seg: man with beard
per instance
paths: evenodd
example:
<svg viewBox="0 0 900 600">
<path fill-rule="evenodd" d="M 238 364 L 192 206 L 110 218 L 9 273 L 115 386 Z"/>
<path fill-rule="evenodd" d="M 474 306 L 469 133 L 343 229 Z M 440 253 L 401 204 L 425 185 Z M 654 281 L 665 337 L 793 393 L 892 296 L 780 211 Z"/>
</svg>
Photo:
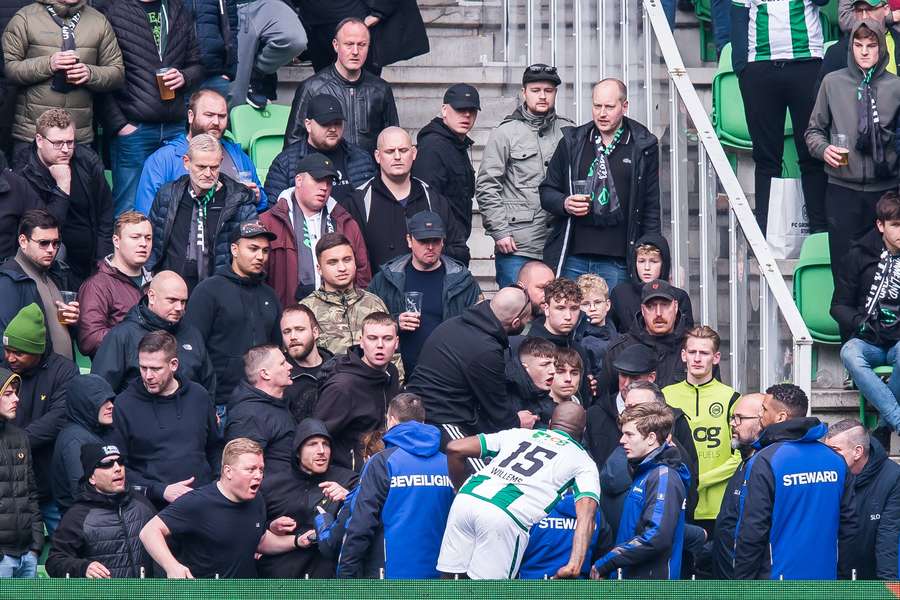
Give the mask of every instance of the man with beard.
<svg viewBox="0 0 900 600">
<path fill-rule="evenodd" d="M 185 174 L 183 158 L 193 137 L 200 134 L 208 134 L 219 140 L 224 151 L 221 167 L 221 173 L 245 185 L 254 192 L 258 210 L 263 212 L 268 206 L 268 198 L 257 175 L 256 168 L 252 160 L 242 149 L 241 144 L 222 138 L 228 126 L 228 109 L 226 99 L 215 90 L 204 89 L 194 93 L 190 98 L 187 111 L 188 131 L 170 140 L 148 157 L 144 164 L 136 192 L 135 209 L 149 216 L 158 191 L 166 183 L 176 180 Z M 249 180 L 245 179 L 249 173 Z"/>
<path fill-rule="evenodd" d="M 553 154 L 562 135 L 562 127 L 574 125 L 572 121 L 557 115 L 555 108 L 558 86 L 562 83 L 555 67 L 539 63 L 526 67 L 522 80 L 523 103 L 492 131 L 485 147 L 476 181 L 475 196 L 478 203 L 486 233 L 494 239 L 497 286 L 504 287 L 514 283 L 522 266 L 530 260 L 540 260 L 543 255 L 543 245 L 549 231 L 550 214 L 541 209 L 538 186 L 545 176 L 549 157 Z"/>
<path fill-rule="evenodd" d="M 292 535 L 277 535 L 266 529 L 266 504 L 259 492 L 264 472 L 263 450 L 257 443 L 245 438 L 238 438 L 227 443 L 222 454 L 221 475 L 219 479 L 185 496 L 159 513 L 141 530 L 140 538 L 148 553 L 165 571 L 168 578 L 192 579 L 197 578 L 230 578 L 253 579 L 257 574 L 255 554 L 278 554 L 294 550 L 298 538 Z M 178 558 L 173 554 L 166 539 L 171 536 L 178 542 Z"/>
<path fill-rule="evenodd" d="M 285 397 L 288 408 L 298 423 L 311 415 L 317 401 L 320 379 L 324 364 L 335 355 L 317 344 L 321 331 L 318 322 L 311 308 L 300 304 L 294 304 L 284 309 L 280 323 L 282 338 L 282 347 L 287 354 L 291 368 L 291 386 L 285 390 Z"/>
</svg>

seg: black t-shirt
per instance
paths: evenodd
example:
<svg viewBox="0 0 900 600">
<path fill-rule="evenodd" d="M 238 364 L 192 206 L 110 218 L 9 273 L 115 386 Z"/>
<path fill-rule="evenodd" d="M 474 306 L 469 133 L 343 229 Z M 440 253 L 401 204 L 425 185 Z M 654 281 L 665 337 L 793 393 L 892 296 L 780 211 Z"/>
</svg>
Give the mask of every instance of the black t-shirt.
<svg viewBox="0 0 900 600">
<path fill-rule="evenodd" d="M 140 3 L 146 13 L 149 24 L 157 49 L 159 49 L 161 43 L 162 17 L 162 11 L 161 0 L 152 0 L 154 1 Z"/>
<path fill-rule="evenodd" d="M 77 170 L 73 168 L 70 173 L 72 177 L 70 186 L 69 205 L 65 220 L 62 227 L 61 237 L 66 246 L 66 262 L 79 277 L 83 279 L 90 275 L 94 264 L 95 235 L 90 219 L 92 209 L 90 196 L 83 183 L 78 176 Z"/>
<path fill-rule="evenodd" d="M 157 514 L 175 537 L 179 550 L 175 558 L 188 567 L 195 578 L 253 578 L 257 576 L 256 561 L 253 556 L 267 526 L 265 502 L 259 493 L 252 501 L 236 503 L 225 497 L 214 482 L 184 495 Z"/>
<path fill-rule="evenodd" d="M 405 371 L 409 377 L 416 365 L 418 357 L 426 340 L 432 332 L 443 320 L 443 290 L 446 271 L 443 262 L 438 269 L 431 271 L 420 271 L 414 268 L 411 259 L 405 270 L 406 281 L 405 286 L 405 292 L 417 291 L 422 293 L 422 312 L 420 316 L 420 325 L 414 332 L 400 331 L 400 349 Z"/>
<path fill-rule="evenodd" d="M 333 161 L 334 165 L 338 172 L 338 176 L 335 180 L 332 190 L 332 197 L 339 201 L 349 200 L 354 189 L 349 179 L 349 173 L 347 165 L 347 158 L 343 148 L 339 145 L 332 150 L 327 152 L 321 153 Z"/>
<path fill-rule="evenodd" d="M 155 271 L 171 270 L 181 274 L 188 286 L 189 291 L 193 289 L 199 281 L 197 263 L 192 260 L 187 260 L 186 254 L 192 225 L 193 211 L 198 202 L 190 195 L 190 191 L 186 190 L 179 203 L 176 215 L 166 249 L 165 255 L 160 266 Z M 215 267 L 215 235 L 222 210 L 225 204 L 225 189 L 223 185 L 214 195 L 211 201 L 207 206 L 207 213 L 205 231 L 205 241 L 208 252 L 207 276 L 213 275 Z"/>
<path fill-rule="evenodd" d="M 612 153 L 607 157 L 610 171 L 619 201 L 626 217 L 617 227 L 600 228 L 593 224 L 589 215 L 585 217 L 573 218 L 573 229 L 570 255 L 592 255 L 622 258 L 626 256 L 628 243 L 627 234 L 629 201 L 632 181 L 633 161 L 632 152 L 634 144 L 630 130 L 626 128 Z M 596 154 L 594 146 L 599 133 L 594 129 L 588 138 L 582 153 L 581 162 L 578 166 L 578 179 L 587 179 L 587 174 Z"/>
</svg>

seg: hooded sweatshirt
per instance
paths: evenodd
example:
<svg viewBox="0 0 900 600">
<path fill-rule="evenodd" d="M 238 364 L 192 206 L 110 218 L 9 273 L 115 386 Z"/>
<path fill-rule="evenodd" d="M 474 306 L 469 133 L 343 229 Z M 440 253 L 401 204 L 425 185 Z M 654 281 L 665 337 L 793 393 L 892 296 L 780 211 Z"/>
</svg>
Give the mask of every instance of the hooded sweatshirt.
<svg viewBox="0 0 900 600">
<path fill-rule="evenodd" d="M 114 441 L 124 455 L 130 484 L 146 487 L 145 493 L 157 506 L 166 505 L 163 496 L 166 486 L 194 477 L 191 487 L 196 489 L 211 482 L 220 458 L 217 454 L 216 415 L 208 393 L 198 384 L 178 379 L 179 387 L 173 394 L 166 396 L 149 394 L 141 379 L 134 380 L 116 398 L 114 405 Z"/>
<path fill-rule="evenodd" d="M 389 402 L 399 391 L 399 377 L 395 366 L 389 362 L 386 370 L 373 368 L 364 362 L 362 351 L 358 346 L 353 346 L 343 355 L 335 359 L 331 373 L 325 376 L 313 415 L 324 422 L 332 438 L 332 463 L 359 472 L 363 465 L 361 436 L 384 426 L 384 421 Z"/>
<path fill-rule="evenodd" d="M 446 456 L 439 450 L 441 434 L 436 427 L 414 421 L 407 421 L 391 428 L 384 436 L 385 449 L 372 457 L 363 470 L 359 489 L 346 530 L 338 571 L 339 578 L 356 578 L 373 575 L 365 570 L 381 561 L 370 557 L 381 553 L 386 579 L 438 579 L 437 560 L 454 492 L 448 473 Z M 383 544 L 376 543 L 383 536 Z"/>
<path fill-rule="evenodd" d="M 671 269 L 671 256 L 668 241 L 659 233 L 650 233 L 640 237 L 634 245 L 635 251 L 629 252 L 628 263 L 629 279 L 621 282 L 610 292 L 611 307 L 607 320 L 611 319 L 619 333 L 627 333 L 634 324 L 636 318 L 641 312 L 641 295 L 644 283 L 638 275 L 636 264 L 636 249 L 643 245 L 652 245 L 660 251 L 662 261 L 660 274 L 658 279 L 669 281 Z M 689 295 L 682 289 L 675 287 L 673 289 L 676 301 L 678 301 L 681 318 L 687 329 L 693 328 L 694 323 L 692 305 Z"/>
<path fill-rule="evenodd" d="M 80 493 L 83 474 L 80 452 L 84 444 L 101 444 L 110 441 L 113 427 L 99 424 L 99 409 L 106 401 L 114 399 L 115 395 L 109 385 L 103 378 L 96 375 L 82 375 L 72 379 L 67 387 L 66 415 L 68 420 L 56 439 L 52 460 L 51 481 L 53 496 L 63 513 L 74 503 Z"/>
<path fill-rule="evenodd" d="M 879 34 L 879 59 L 871 74 L 864 73 L 853 56 L 853 44 L 849 43 L 849 58 L 846 68 L 827 74 L 822 81 L 805 136 L 810 155 L 823 161 L 825 149 L 830 145 L 830 134 L 841 133 L 847 135 L 849 150 L 849 165 L 834 168 L 826 164 L 825 169 L 829 182 L 842 187 L 865 192 L 887 190 L 898 186 L 897 163 L 898 157 L 896 145 L 897 114 L 900 109 L 900 78 L 886 71 L 889 58 L 884 36 Z M 876 165 L 871 152 L 862 153 L 859 148 L 860 137 L 859 106 L 859 90 L 864 79 L 868 74 L 880 123 L 874 125 L 883 146 L 886 169 L 876 173 Z M 883 28 L 870 21 L 862 21 L 855 26 L 850 34 L 850 40 L 861 27 L 866 26 L 876 32 L 883 32 Z"/>
<path fill-rule="evenodd" d="M 681 351 L 687 328 L 679 313 L 675 321 L 672 331 L 662 335 L 652 335 L 647 330 L 642 316 L 638 315 L 630 331 L 619 336 L 608 348 L 603 371 L 603 376 L 599 381 L 601 397 L 606 389 L 613 397 L 618 391 L 618 382 L 616 372 L 612 365 L 624 349 L 636 344 L 642 344 L 655 351 L 657 359 L 657 376 L 655 382 L 661 388 L 684 380 L 686 376 L 685 365 L 681 358 Z M 718 374 L 717 369 L 714 374 Z"/>
<path fill-rule="evenodd" d="M 520 357 L 519 350 L 522 343 L 526 338 L 522 336 L 516 336 L 510 342 L 510 347 L 506 354 L 506 367 L 505 365 L 507 401 L 516 405 L 516 412 L 526 410 L 540 417 L 535 427 L 547 428 L 555 405 L 548 392 L 537 387 L 525 369 Z"/>
<path fill-rule="evenodd" d="M 325 498 L 319 485 L 328 481 L 335 482 L 349 490 L 354 489 L 358 481 L 358 474 L 350 470 L 334 465 L 333 459 L 325 472 L 320 474 L 313 474 L 302 468 L 297 458 L 304 442 L 317 435 L 332 440 L 329 432 L 320 420 L 308 418 L 297 425 L 293 439 L 292 450 L 294 458 L 292 468 L 264 477 L 261 490 L 266 500 L 267 519 L 271 521 L 284 515 L 293 518 L 297 524 L 296 531 L 303 532 L 315 528 L 315 518 L 319 507 L 333 518 L 341 507 L 341 503 L 332 501 Z M 259 576 L 270 578 L 291 578 L 302 579 L 307 575 L 311 578 L 333 578 L 335 570 L 335 561 L 322 555 L 315 546 L 272 556 L 264 556 L 258 561 Z M 332 459 L 335 454 L 332 446 Z"/>
<path fill-rule="evenodd" d="M 267 475 L 288 468 L 296 461 L 296 455 L 292 453 L 293 438 L 297 423 L 287 407 L 286 399 L 272 396 L 253 386 L 243 379 L 233 391 L 228 406 L 228 417 L 225 432 L 225 440 L 229 441 L 241 437 L 252 439 L 262 445 Z"/>
<path fill-rule="evenodd" d="M 263 282 L 263 276 L 241 277 L 229 266 L 218 270 L 216 275 L 201 281 L 190 296 L 183 322 L 195 327 L 206 342 L 206 346 L 216 374 L 216 387 L 214 400 L 216 404 L 226 404 L 232 391 L 243 375 L 243 355 L 252 347 L 265 344 L 281 345 L 280 321 L 281 307 L 274 290 Z"/>
</svg>

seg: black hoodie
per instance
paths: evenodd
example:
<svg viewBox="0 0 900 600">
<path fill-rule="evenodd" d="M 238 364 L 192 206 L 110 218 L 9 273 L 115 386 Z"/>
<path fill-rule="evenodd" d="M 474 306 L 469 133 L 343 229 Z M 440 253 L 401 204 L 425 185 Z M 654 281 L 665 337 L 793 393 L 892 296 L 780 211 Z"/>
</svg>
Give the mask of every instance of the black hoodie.
<svg viewBox="0 0 900 600">
<path fill-rule="evenodd" d="M 590 366 L 589 356 L 582 344 L 578 341 L 577 326 L 567 335 L 559 335 L 551 333 L 546 327 L 546 316 L 540 316 L 532 322 L 527 337 L 536 337 L 545 339 L 552 342 L 558 348 L 568 348 L 576 350 L 581 358 L 583 366 Z M 593 403 L 594 397 L 591 391 L 588 376 L 590 374 L 587 368 L 582 368 L 582 379 L 579 388 L 578 395 L 582 400 L 584 406 L 588 407 Z M 514 341 L 510 340 L 511 348 Z"/>
<path fill-rule="evenodd" d="M 854 542 L 850 546 L 855 550 L 851 553 L 843 573 L 838 574 L 843 578 L 851 578 L 851 569 L 855 569 L 857 579 L 871 579 L 894 580 L 898 579 L 898 533 L 900 529 L 900 466 L 891 460 L 880 443 L 872 437 L 870 444 L 868 461 L 861 472 L 854 478 L 855 502 L 859 530 Z"/>
<path fill-rule="evenodd" d="M 650 233 L 642 236 L 635 242 L 635 251 L 630 252 L 628 258 L 629 279 L 621 282 L 611 291 L 610 297 L 612 306 L 608 318 L 611 318 L 619 333 L 627 333 L 634 324 L 636 317 L 640 314 L 641 300 L 641 294 L 644 283 L 638 275 L 636 265 L 636 249 L 643 245 L 651 245 L 657 248 L 661 252 L 662 265 L 659 279 L 669 281 L 671 269 L 671 258 L 669 245 L 667 241 L 660 233 Z M 687 329 L 692 328 L 694 323 L 691 301 L 689 295 L 682 289 L 673 286 L 675 297 L 679 304 L 679 311 Z"/>
<path fill-rule="evenodd" d="M 117 393 L 122 392 L 131 381 L 140 377 L 138 366 L 138 345 L 143 336 L 153 331 L 160 330 L 166 331 L 174 336 L 177 342 L 178 374 L 182 379 L 196 382 L 209 391 L 211 396 L 215 397 L 216 387 L 216 377 L 204 340 L 197 329 L 183 320 L 176 323 L 169 322 L 152 312 L 147 305 L 148 299 L 145 295 L 126 315 L 122 322 L 113 327 L 104 338 L 92 361 L 91 372 L 105 378 Z"/>
<path fill-rule="evenodd" d="M 507 401 L 505 386 L 505 352 L 509 345 L 507 333 L 490 308 L 490 302 L 484 301 L 468 309 L 461 315 L 447 320 L 435 329 L 424 345 L 415 370 L 409 380 L 406 391 L 418 394 L 422 398 L 428 422 L 438 424 L 457 424 L 486 434 L 520 426 L 515 406 Z"/>
<path fill-rule="evenodd" d="M 281 306 L 273 289 L 264 283 L 263 277 L 240 277 L 228 266 L 217 271 L 215 275 L 200 282 L 191 294 L 183 321 L 197 328 L 204 340 L 216 374 L 216 391 L 214 400 L 217 405 L 226 404 L 232 391 L 243 376 L 243 355 L 252 347 L 264 344 L 281 345 L 280 322 Z"/>
<path fill-rule="evenodd" d="M 266 473 L 269 474 L 288 469 L 295 460 L 292 454 L 292 441 L 297 423 L 287 407 L 286 399 L 274 397 L 253 386 L 246 380 L 242 380 L 233 391 L 228 406 L 228 417 L 225 432 L 225 440 L 229 441 L 241 437 L 252 439 L 263 447 Z"/>
<path fill-rule="evenodd" d="M 74 503 L 80 490 L 83 471 L 80 455 L 81 447 L 86 444 L 101 444 L 110 441 L 113 427 L 101 425 L 98 420 L 100 407 L 108 400 L 113 400 L 115 395 L 111 387 L 103 378 L 96 375 L 81 375 L 70 380 L 67 389 L 66 413 L 68 421 L 57 437 L 53 452 L 51 472 L 51 481 L 53 496 L 63 513 Z"/>
<path fill-rule="evenodd" d="M 523 366 L 519 353 L 520 346 L 526 338 L 522 336 L 516 336 L 510 340 L 510 346 L 506 354 L 506 382 L 507 402 L 515 404 L 517 411 L 527 410 L 540 417 L 536 427 L 547 428 L 554 409 L 555 404 L 548 391 L 543 391 L 536 386 Z"/>
<path fill-rule="evenodd" d="M 294 359 L 285 353 L 288 361 L 292 367 L 291 377 L 292 385 L 285 390 L 285 398 L 288 408 L 298 423 L 307 417 L 311 417 L 318 399 L 320 383 L 324 375 L 323 367 L 335 356 L 323 347 L 319 346 L 318 351 L 322 361 L 317 367 L 307 368 L 299 366 Z"/>
<path fill-rule="evenodd" d="M 262 491 L 266 501 L 267 520 L 271 521 L 282 516 L 289 516 L 297 522 L 296 531 L 301 533 L 316 527 L 314 521 L 319 506 L 334 518 L 342 504 L 325 498 L 319 485 L 324 482 L 335 482 L 349 490 L 358 484 L 358 474 L 351 470 L 334 465 L 333 461 L 323 474 L 311 474 L 301 468 L 297 457 L 304 442 L 315 435 L 331 439 L 329 432 L 321 421 L 309 418 L 302 421 L 296 428 L 292 445 L 293 457 L 292 468 L 263 478 Z M 310 578 L 331 578 L 335 576 L 336 560 L 326 558 L 318 550 L 316 545 L 309 548 L 272 556 L 263 556 L 258 563 L 260 577 L 301 579 L 308 574 Z"/>
<path fill-rule="evenodd" d="M 198 384 L 179 379 L 179 388 L 170 396 L 154 395 L 148 393 L 140 378 L 132 381 L 116 398 L 114 405 L 114 440 L 125 458 L 129 484 L 145 487 L 147 496 L 158 506 L 166 505 L 163 494 L 168 485 L 194 477 L 191 487 L 196 489 L 211 482 L 221 458 L 217 455 L 216 415 L 208 393 Z"/>
<path fill-rule="evenodd" d="M 323 421 L 332 438 L 332 462 L 336 465 L 360 471 L 363 465 L 361 436 L 372 431 L 383 428 L 389 401 L 400 391 L 398 371 L 393 364 L 389 363 L 386 371 L 371 367 L 363 361 L 362 352 L 358 346 L 353 346 L 343 355 L 335 359 L 330 373 L 325 375 L 313 416 Z"/>
</svg>

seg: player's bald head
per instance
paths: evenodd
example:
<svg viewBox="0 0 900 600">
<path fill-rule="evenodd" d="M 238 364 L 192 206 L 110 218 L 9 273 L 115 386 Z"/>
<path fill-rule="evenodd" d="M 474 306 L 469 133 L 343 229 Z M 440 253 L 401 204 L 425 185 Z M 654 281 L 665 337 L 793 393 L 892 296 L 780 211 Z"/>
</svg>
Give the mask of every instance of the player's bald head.
<svg viewBox="0 0 900 600">
<path fill-rule="evenodd" d="M 586 411 L 577 403 L 570 401 L 566 401 L 558 404 L 552 414 L 549 425 L 551 429 L 559 430 L 568 434 L 576 440 L 581 440 L 586 424 Z"/>
</svg>

